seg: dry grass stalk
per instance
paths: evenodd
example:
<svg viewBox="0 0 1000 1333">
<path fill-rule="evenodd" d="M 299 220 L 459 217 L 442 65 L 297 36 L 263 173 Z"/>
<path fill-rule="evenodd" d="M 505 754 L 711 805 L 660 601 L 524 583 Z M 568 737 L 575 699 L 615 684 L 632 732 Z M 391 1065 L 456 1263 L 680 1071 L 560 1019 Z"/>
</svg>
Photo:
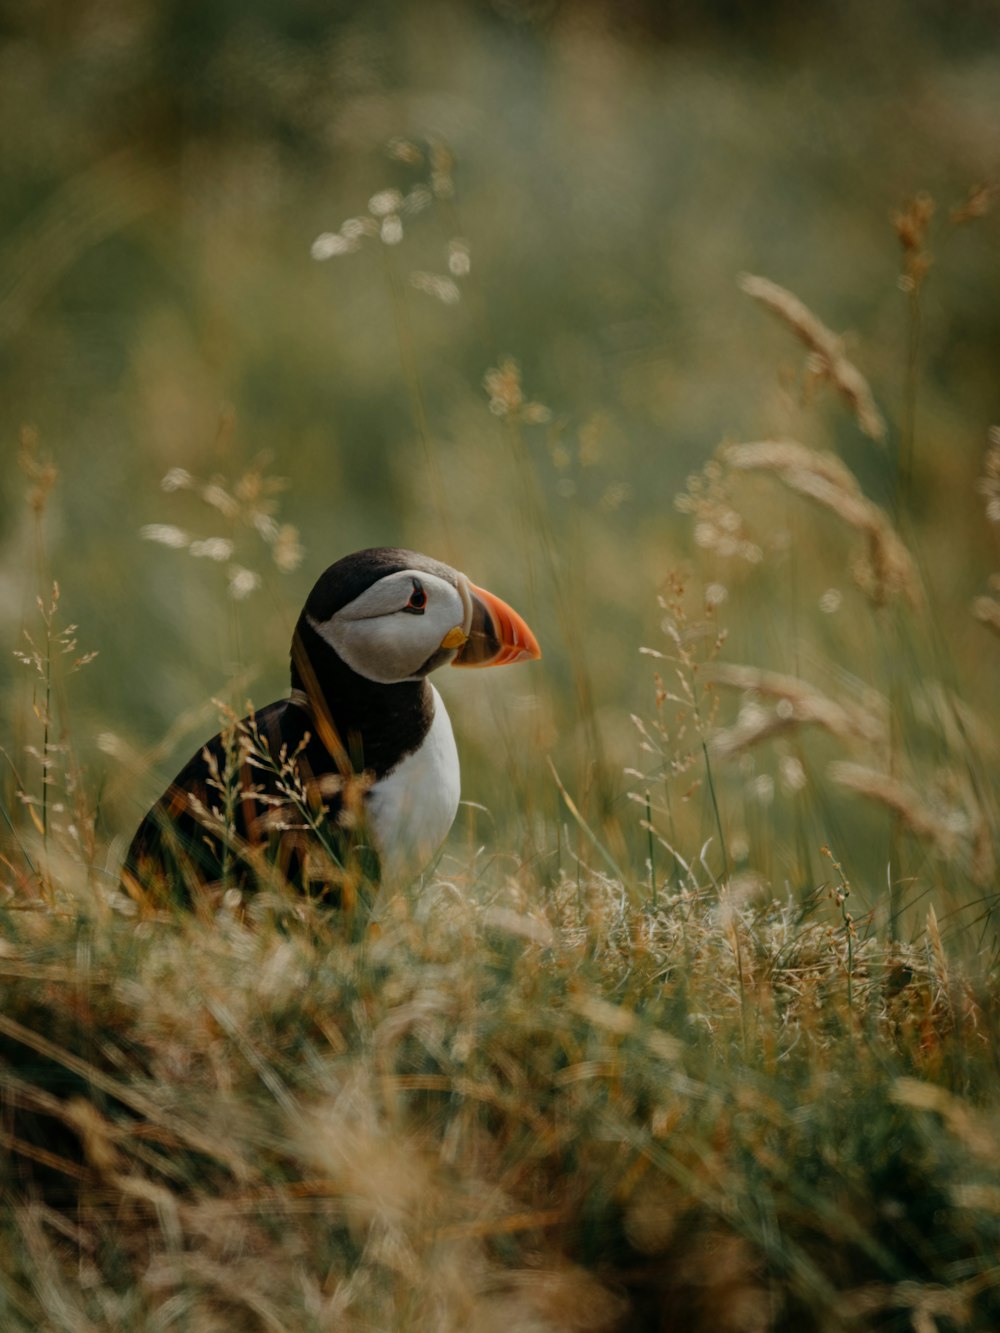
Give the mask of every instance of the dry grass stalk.
<svg viewBox="0 0 1000 1333">
<path fill-rule="evenodd" d="M 984 461 L 984 475 L 977 480 L 976 489 L 986 499 L 986 517 L 992 523 L 1000 523 L 1000 427 L 994 426 L 989 431 L 989 442 Z M 985 595 L 975 599 L 972 608 L 975 618 L 1000 636 L 1000 600 L 992 596 Z M 1000 573 L 990 577 L 990 584 L 993 589 L 1000 591 Z"/>
<path fill-rule="evenodd" d="M 985 1161 L 996 1161 L 1000 1146 L 995 1123 L 980 1112 L 971 1108 L 965 1101 L 947 1088 L 915 1078 L 902 1076 L 895 1080 L 889 1094 L 895 1103 L 939 1114 L 951 1132 L 977 1157 Z"/>
<path fill-rule="evenodd" d="M 38 433 L 33 427 L 23 426 L 21 432 L 20 447 L 18 457 L 19 466 L 31 484 L 27 497 L 30 508 L 38 515 L 44 510 L 48 496 L 58 477 L 58 470 L 50 461 L 41 456 Z"/>
<path fill-rule="evenodd" d="M 59 1189 L 72 1205 L 7 1216 L 0 1290 L 21 1253 L 36 1285 L 24 1299 L 34 1327 L 100 1327 L 98 1301 L 128 1283 L 130 1326 L 167 1325 L 183 1295 L 191 1329 L 299 1327 L 604 1331 L 645 1326 L 650 1307 L 694 1333 L 769 1329 L 782 1291 L 763 1270 L 758 1235 L 741 1235 L 728 1219 L 761 1194 L 819 1306 L 851 1298 L 864 1278 L 890 1279 L 856 1248 L 857 1218 L 816 1229 L 790 1188 L 820 1149 L 856 1173 L 865 1206 L 879 1198 L 879 1177 L 845 1147 L 829 1087 L 858 1100 L 880 1143 L 896 1131 L 884 1108 L 891 1101 L 912 1118 L 937 1112 L 950 1154 L 929 1185 L 959 1169 L 983 1191 L 993 1190 L 987 1116 L 934 1082 L 941 1036 L 957 1029 L 986 1048 L 987 1015 L 965 1004 L 934 1004 L 944 986 L 957 995 L 963 976 L 941 932 L 933 950 L 897 944 L 885 955 L 873 933 L 852 944 L 857 1005 L 872 1016 L 872 1046 L 833 1036 L 844 1010 L 845 932 L 803 919 L 799 902 L 754 906 L 760 895 L 684 895 L 651 912 L 606 875 L 563 876 L 543 893 L 527 876 L 458 896 L 442 883 L 416 920 L 400 913 L 377 941 L 345 947 L 318 913 L 278 931 L 218 920 L 153 930 L 112 915 L 85 934 L 94 957 L 79 952 L 76 920 L 47 914 L 18 918 L 10 948 L 77 960 L 81 986 L 21 986 L 5 993 L 20 1018 L 54 1029 L 62 1044 L 13 1054 L 27 1076 L 38 1074 L 37 1053 L 57 1058 L 52 1092 L 5 1070 L 5 1110 L 23 1115 L 4 1140 L 18 1167 L 5 1181 Z M 106 1034 L 115 1069 L 66 1098 L 60 1071 L 77 1072 L 95 1029 Z M 743 1023 L 742 983 L 759 1037 L 749 1077 L 730 1075 L 733 1042 Z M 516 930 L 497 977 L 496 930 L 530 907 L 545 932 Z M 574 1241 L 586 1225 L 603 1248 L 594 1267 L 581 1269 Z M 908 980 L 890 995 L 877 983 L 889 959 L 904 961 Z M 685 999 L 679 1012 L 661 984 L 684 961 Z M 831 1243 L 844 1248 L 844 1276 L 829 1284 L 822 1260 Z M 21 1126 L 57 1120 L 46 1146 L 25 1141 Z M 914 1077 L 886 1082 L 885 1042 Z M 203 1129 L 199 1142 L 177 1133 L 180 1102 Z M 121 984 L 83 990 L 91 965 L 103 978 L 115 964 Z M 927 1290 L 959 1290 L 942 1277 L 949 1254 L 927 1277 Z M 818 1108 L 808 1122 L 795 1113 L 804 1100 Z M 69 1129 L 74 1161 L 60 1153 Z"/>
<path fill-rule="evenodd" d="M 974 617 L 995 633 L 1000 635 L 1000 601 L 988 596 L 982 596 L 974 600 L 973 607 Z"/>
<path fill-rule="evenodd" d="M 902 595 L 912 607 L 917 608 L 922 602 L 919 578 L 912 557 L 884 511 L 863 495 L 856 480 L 846 467 L 832 454 L 814 451 L 795 441 L 763 441 L 726 446 L 721 456 L 728 467 L 736 470 L 773 471 L 786 486 L 822 505 L 865 538 L 867 554 L 855 562 L 853 573 L 856 580 L 876 606 L 882 606 L 894 595 Z"/>
<path fill-rule="evenodd" d="M 857 1322 L 866 1316 L 904 1310 L 909 1312 L 909 1327 L 916 1333 L 939 1333 L 937 1318 L 945 1318 L 958 1327 L 968 1326 L 971 1302 L 977 1287 L 970 1281 L 952 1288 L 909 1281 L 896 1284 L 870 1283 L 844 1295 L 837 1303 L 837 1312 L 853 1327 L 862 1326 Z"/>
<path fill-rule="evenodd" d="M 702 549 L 713 551 L 723 558 L 738 557 L 750 564 L 760 563 L 764 553 L 762 547 L 749 530 L 745 518 L 736 508 L 725 484 L 725 475 L 719 460 L 712 458 L 700 473 L 689 476 L 684 490 L 675 496 L 675 507 L 679 512 L 691 515 L 694 520 L 694 541 Z"/>
<path fill-rule="evenodd" d="M 828 771 L 830 777 L 839 784 L 880 803 L 900 816 L 911 832 L 922 840 L 930 842 L 944 858 L 955 858 L 960 854 L 962 841 L 957 830 L 948 819 L 939 814 L 924 801 L 913 787 L 891 776 L 852 762 L 836 761 L 830 764 Z"/>
<path fill-rule="evenodd" d="M 806 472 L 820 477 L 836 488 L 857 497 L 862 497 L 861 487 L 854 475 L 838 456 L 828 451 L 813 450 L 797 441 L 786 439 L 734 444 L 723 450 L 723 458 L 729 467 L 745 470 L 757 468 L 780 472 L 787 471 L 791 473 Z"/>
<path fill-rule="evenodd" d="M 738 281 L 744 292 L 779 316 L 808 348 L 819 365 L 822 375 L 830 380 L 851 408 L 860 429 L 873 440 L 883 443 L 887 434 L 886 423 L 876 404 L 868 382 L 858 369 L 846 356 L 842 339 L 825 326 L 793 293 L 766 278 L 745 273 Z"/>
<path fill-rule="evenodd" d="M 972 843 L 970 851 L 970 874 L 976 884 L 986 885 L 993 882 L 997 868 L 993 829 L 989 819 L 982 810 L 978 810 L 972 834 Z"/>
<path fill-rule="evenodd" d="M 977 480 L 976 489 L 986 500 L 986 516 L 991 523 L 1000 523 L 1000 427 L 993 426 L 988 433 L 989 444 L 985 455 L 983 476 Z"/>
<path fill-rule="evenodd" d="M 716 733 L 713 739 L 713 750 L 722 757 L 729 757 L 767 738 L 797 726 L 812 724 L 819 725 L 838 739 L 865 742 L 881 746 L 887 741 L 886 720 L 870 710 L 833 700 L 811 685 L 796 677 L 743 665 L 720 663 L 707 666 L 704 675 L 714 683 L 778 700 L 776 711 L 750 710 L 732 727 Z"/>
<path fill-rule="evenodd" d="M 935 202 L 929 194 L 922 192 L 906 202 L 903 209 L 893 215 L 892 221 L 903 250 L 903 273 L 901 277 L 901 285 L 906 292 L 917 295 L 934 259 L 925 245 L 935 210 Z"/>
<path fill-rule="evenodd" d="M 956 226 L 976 220 L 989 213 L 993 200 L 997 193 L 997 186 L 980 182 L 971 186 L 965 199 L 959 204 L 952 207 L 949 213 L 949 221 Z"/>
<path fill-rule="evenodd" d="M 504 357 L 496 367 L 489 368 L 484 376 L 483 385 L 490 399 L 490 411 L 495 415 L 528 424 L 540 424 L 551 420 L 551 411 L 541 403 L 526 400 L 522 384 L 520 367 L 512 357 Z"/>
</svg>

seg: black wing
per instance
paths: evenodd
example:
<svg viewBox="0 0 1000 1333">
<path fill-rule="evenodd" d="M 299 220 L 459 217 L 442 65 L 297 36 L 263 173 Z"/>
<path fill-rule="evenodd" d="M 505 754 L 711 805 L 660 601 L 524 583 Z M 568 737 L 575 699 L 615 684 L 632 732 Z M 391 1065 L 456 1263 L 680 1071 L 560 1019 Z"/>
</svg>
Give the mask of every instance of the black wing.
<svg viewBox="0 0 1000 1333">
<path fill-rule="evenodd" d="M 122 880 L 126 889 L 161 902 L 190 903 L 209 895 L 210 901 L 229 888 L 241 890 L 295 888 L 338 901 L 346 900 L 345 887 L 350 886 L 355 897 L 359 883 L 378 883 L 377 859 L 366 835 L 363 810 L 364 776 L 341 774 L 312 730 L 308 713 L 288 699 L 272 704 L 217 734 L 192 756 L 139 825 L 124 862 Z"/>
</svg>

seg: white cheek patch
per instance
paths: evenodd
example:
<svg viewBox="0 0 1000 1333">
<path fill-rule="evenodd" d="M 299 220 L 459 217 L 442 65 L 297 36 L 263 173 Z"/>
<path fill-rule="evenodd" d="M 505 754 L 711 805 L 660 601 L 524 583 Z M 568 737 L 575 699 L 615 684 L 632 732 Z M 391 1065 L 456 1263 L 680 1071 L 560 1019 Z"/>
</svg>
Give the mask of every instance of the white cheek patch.
<svg viewBox="0 0 1000 1333">
<path fill-rule="evenodd" d="M 326 621 L 309 620 L 313 627 L 351 669 L 368 679 L 385 685 L 416 679 L 421 669 L 439 649 L 442 640 L 449 630 L 465 622 L 466 612 L 460 592 L 443 578 L 420 571 L 402 571 L 381 580 Z M 424 613 L 416 614 L 403 610 L 414 588 L 414 579 L 418 579 L 427 596 Z"/>
<path fill-rule="evenodd" d="M 368 679 L 385 684 L 403 681 L 416 669 L 410 665 L 410 655 L 405 651 L 406 647 L 392 631 L 393 627 L 388 615 L 359 621 L 339 621 L 335 616 L 331 621 L 320 622 L 310 619 L 310 623 L 345 663 L 349 668 Z"/>
</svg>

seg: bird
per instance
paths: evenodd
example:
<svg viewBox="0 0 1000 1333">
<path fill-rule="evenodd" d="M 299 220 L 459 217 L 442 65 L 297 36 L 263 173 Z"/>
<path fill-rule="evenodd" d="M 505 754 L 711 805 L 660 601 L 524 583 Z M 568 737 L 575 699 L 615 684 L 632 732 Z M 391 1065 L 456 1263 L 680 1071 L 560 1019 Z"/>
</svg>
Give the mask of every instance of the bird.
<svg viewBox="0 0 1000 1333">
<path fill-rule="evenodd" d="M 487 667 L 540 659 L 541 651 L 533 632 L 512 607 L 447 564 L 403 547 L 372 547 L 342 557 L 319 575 L 298 618 L 291 641 L 291 688 L 287 697 L 229 723 L 192 756 L 140 822 L 122 866 L 121 885 L 136 900 L 215 906 L 229 890 L 242 902 L 248 892 L 281 883 L 342 908 L 355 907 L 366 892 L 368 909 L 409 885 L 436 855 L 452 826 L 460 800 L 460 769 L 453 729 L 441 696 L 427 677 L 442 666 Z"/>
</svg>

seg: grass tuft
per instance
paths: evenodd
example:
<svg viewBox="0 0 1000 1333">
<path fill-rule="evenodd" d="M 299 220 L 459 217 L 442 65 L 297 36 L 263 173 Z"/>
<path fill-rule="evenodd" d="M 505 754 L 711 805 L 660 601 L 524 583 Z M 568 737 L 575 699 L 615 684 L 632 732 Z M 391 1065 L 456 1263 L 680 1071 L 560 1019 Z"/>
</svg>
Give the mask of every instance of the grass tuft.
<svg viewBox="0 0 1000 1333">
<path fill-rule="evenodd" d="M 990 1101 L 996 1094 L 996 976 L 972 976 L 930 923 L 925 944 L 892 945 L 853 928 L 840 884 L 833 903 L 742 899 L 736 886 L 720 898 L 711 884 L 635 906 L 614 879 L 597 872 L 551 884 L 442 882 L 397 910 L 380 935 L 353 944 L 331 934 L 329 918 L 306 903 L 278 929 L 228 918 L 136 920 L 114 899 L 101 910 L 63 893 L 57 909 L 5 913 L 0 1071 L 4 1112 L 2 1292 L 6 1328 L 164 1326 L 182 1315 L 193 1328 L 664 1328 L 681 1315 L 692 1329 L 878 1327 L 905 1309 L 964 1309 L 967 1327 L 987 1328 L 1000 1314 L 996 1257 L 1000 1160 Z"/>
</svg>

